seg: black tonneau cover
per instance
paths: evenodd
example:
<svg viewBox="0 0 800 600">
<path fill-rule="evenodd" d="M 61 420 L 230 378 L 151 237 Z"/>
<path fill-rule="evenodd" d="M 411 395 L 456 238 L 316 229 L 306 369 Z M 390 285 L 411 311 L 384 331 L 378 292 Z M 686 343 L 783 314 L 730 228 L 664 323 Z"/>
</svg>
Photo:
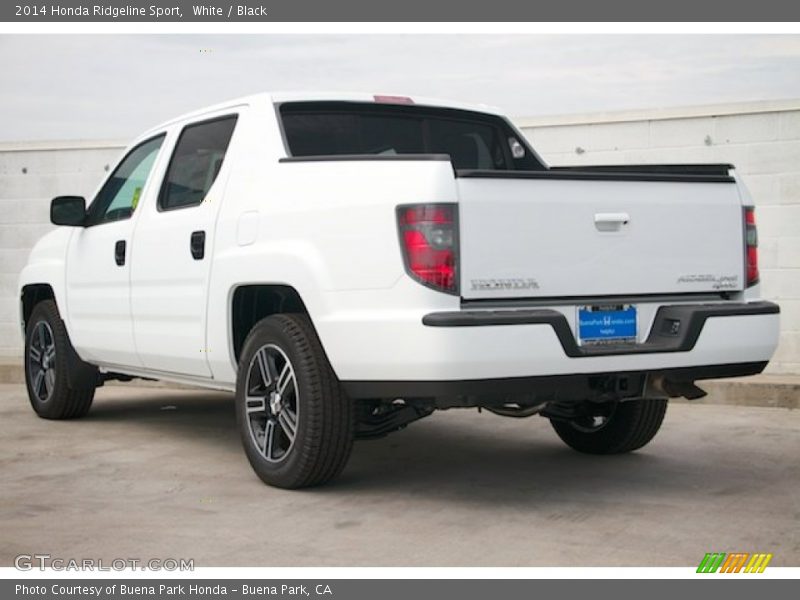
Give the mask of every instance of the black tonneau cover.
<svg viewBox="0 0 800 600">
<path fill-rule="evenodd" d="M 734 183 L 735 179 L 729 173 L 734 167 L 729 164 L 648 164 L 644 165 L 609 165 L 587 166 L 552 166 L 542 171 L 499 171 L 477 170 L 455 170 L 458 178 L 507 178 L 530 179 L 561 179 L 584 180 L 692 182 L 705 183 Z"/>
<path fill-rule="evenodd" d="M 647 164 L 613 165 L 571 166 L 551 166 L 550 170 L 561 171 L 581 171 L 615 173 L 649 173 L 678 174 L 713 175 L 728 176 L 730 170 L 734 168 L 733 164 L 720 163 L 716 164 Z"/>
</svg>

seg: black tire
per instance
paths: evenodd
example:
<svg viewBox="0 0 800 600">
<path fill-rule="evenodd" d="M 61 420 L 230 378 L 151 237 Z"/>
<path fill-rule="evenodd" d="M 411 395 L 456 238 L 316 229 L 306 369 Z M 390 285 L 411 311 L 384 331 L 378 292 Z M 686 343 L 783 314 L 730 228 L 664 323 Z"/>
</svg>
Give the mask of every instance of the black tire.
<svg viewBox="0 0 800 600">
<path fill-rule="evenodd" d="M 251 466 L 262 481 L 276 487 L 291 489 L 320 485 L 336 477 L 346 465 L 353 446 L 355 416 L 354 405 L 342 390 L 308 318 L 298 314 L 271 315 L 256 324 L 245 341 L 239 362 L 236 396 L 236 414 L 242 442 Z M 289 436 L 291 428 L 286 423 L 293 423 L 294 434 Z M 287 363 L 292 372 L 284 377 Z M 286 383 L 289 377 L 294 377 L 294 383 Z M 264 369 L 272 374 L 264 377 Z"/>
<path fill-rule="evenodd" d="M 94 396 L 97 380 L 97 368 L 81 360 L 76 354 L 55 303 L 51 300 L 45 300 L 35 306 L 27 325 L 24 357 L 26 385 L 31 406 L 39 417 L 50 419 L 70 419 L 83 417 L 89 412 Z"/>
<path fill-rule="evenodd" d="M 641 448 L 651 441 L 658 431 L 663 421 L 668 403 L 667 399 L 645 399 L 643 400 L 619 402 L 614 408 L 605 423 L 595 429 L 583 426 L 577 421 L 551 420 L 552 425 L 558 435 L 568 446 L 580 452 L 590 454 L 617 454 L 631 452 Z"/>
</svg>

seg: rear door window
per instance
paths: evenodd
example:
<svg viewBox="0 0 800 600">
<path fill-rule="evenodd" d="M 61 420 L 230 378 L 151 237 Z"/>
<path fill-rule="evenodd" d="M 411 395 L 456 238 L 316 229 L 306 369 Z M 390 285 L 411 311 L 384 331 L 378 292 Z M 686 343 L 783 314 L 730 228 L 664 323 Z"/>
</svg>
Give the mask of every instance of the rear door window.
<svg viewBox="0 0 800 600">
<path fill-rule="evenodd" d="M 203 122 L 187 125 L 181 133 L 172 156 L 159 196 L 158 204 L 159 210 L 169 210 L 194 206 L 201 204 L 215 180 L 222 166 L 237 120 L 237 115 L 232 115 Z"/>
</svg>

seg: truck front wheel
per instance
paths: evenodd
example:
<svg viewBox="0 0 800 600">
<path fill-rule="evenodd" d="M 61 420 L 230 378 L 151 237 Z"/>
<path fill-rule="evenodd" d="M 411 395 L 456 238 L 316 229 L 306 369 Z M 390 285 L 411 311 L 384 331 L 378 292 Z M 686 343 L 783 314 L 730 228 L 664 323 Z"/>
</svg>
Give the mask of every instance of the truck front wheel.
<svg viewBox="0 0 800 600">
<path fill-rule="evenodd" d="M 614 454 L 631 452 L 644 446 L 651 441 L 658 431 L 663 421 L 668 401 L 664 399 L 645 399 L 616 403 L 611 410 L 605 411 L 604 416 L 589 416 L 571 420 L 561 420 L 551 419 L 551 424 L 562 441 L 575 450 L 589 454 Z"/>
<path fill-rule="evenodd" d="M 244 344 L 239 364 L 236 397 L 236 411 L 240 434 L 249 462 L 259 477 L 268 485 L 292 489 L 322 484 L 337 476 L 343 469 L 350 455 L 354 438 L 354 406 L 342 390 L 308 318 L 298 314 L 281 314 L 267 317 L 256 324 Z"/>
<path fill-rule="evenodd" d="M 81 360 L 72 346 L 56 305 L 52 300 L 45 300 L 35 306 L 27 324 L 25 344 L 25 376 L 29 400 L 34 410 L 40 417 L 50 419 L 63 419 L 78 418 L 87 414 L 93 401 L 97 380 L 97 368 Z"/>
</svg>

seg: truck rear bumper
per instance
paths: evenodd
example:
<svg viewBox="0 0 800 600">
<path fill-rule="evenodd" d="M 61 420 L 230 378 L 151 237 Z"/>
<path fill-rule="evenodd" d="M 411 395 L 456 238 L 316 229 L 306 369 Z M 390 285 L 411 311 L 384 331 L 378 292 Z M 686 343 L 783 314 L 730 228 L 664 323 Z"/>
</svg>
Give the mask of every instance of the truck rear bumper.
<svg viewBox="0 0 800 600">
<path fill-rule="evenodd" d="M 607 395 L 621 398 L 642 396 L 648 381 L 661 380 L 673 385 L 719 378 L 747 376 L 762 373 L 768 362 L 760 362 L 731 364 L 644 371 L 540 376 L 512 378 L 433 381 L 349 381 L 341 382 L 351 398 L 446 398 L 479 396 L 486 397 L 498 397 L 531 394 L 561 400 L 578 400 Z"/>
<path fill-rule="evenodd" d="M 618 373 L 653 373 L 697 369 L 694 379 L 748 375 L 762 371 L 776 349 L 779 335 L 779 306 L 768 302 L 749 303 L 679 304 L 660 307 L 648 327 L 648 335 L 644 343 L 602 347 L 582 347 L 577 344 L 573 330 L 562 312 L 548 309 L 485 311 L 474 310 L 425 313 L 410 311 L 377 311 L 368 319 L 336 318 L 317 323 L 324 346 L 339 377 L 354 396 L 369 396 L 370 387 L 386 389 L 395 386 L 399 397 L 402 381 L 421 391 L 423 384 L 452 388 L 457 383 L 475 388 L 476 382 L 487 380 L 490 386 L 504 380 L 526 380 L 545 377 Z M 681 323 L 677 334 L 671 333 L 674 319 Z"/>
<path fill-rule="evenodd" d="M 535 324 L 545 324 L 552 327 L 565 354 L 572 358 L 634 354 L 691 351 L 695 346 L 708 319 L 726 317 L 776 315 L 780 312 L 777 304 L 762 301 L 749 303 L 713 304 L 687 304 L 662 306 L 657 311 L 647 339 L 644 343 L 594 346 L 579 346 L 566 318 L 563 313 L 549 309 L 509 310 L 492 311 L 480 310 L 452 311 L 426 314 L 422 320 L 425 325 L 436 327 L 469 327 Z"/>
</svg>

